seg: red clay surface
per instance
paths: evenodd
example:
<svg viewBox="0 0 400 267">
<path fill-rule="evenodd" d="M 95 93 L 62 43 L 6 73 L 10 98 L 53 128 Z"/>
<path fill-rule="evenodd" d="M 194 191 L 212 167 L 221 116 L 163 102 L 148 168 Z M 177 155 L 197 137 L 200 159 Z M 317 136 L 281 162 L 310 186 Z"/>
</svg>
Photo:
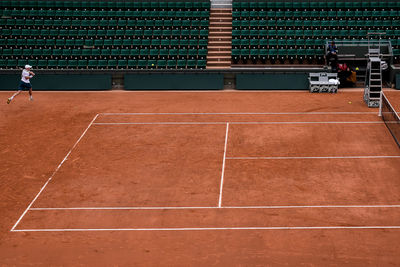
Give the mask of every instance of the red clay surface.
<svg viewBox="0 0 400 267">
<path fill-rule="evenodd" d="M 239 159 L 235 157 L 380 156 L 398 156 L 400 151 L 376 114 L 378 109 L 368 109 L 362 101 L 362 92 L 342 92 L 336 95 L 311 94 L 304 92 L 116 92 L 74 93 L 35 92 L 35 102 L 29 103 L 26 95 L 20 96 L 10 105 L 0 104 L 0 175 L 2 183 L 0 194 L 0 265 L 69 266 L 134 266 L 186 266 L 190 265 L 247 266 L 259 265 L 354 266 L 395 266 L 400 264 L 400 229 L 260 230 L 151 231 L 59 232 L 9 232 L 15 223 L 96 114 L 110 112 L 161 113 L 220 113 L 292 113 L 314 112 L 313 114 L 281 115 L 181 115 L 99 116 L 97 123 L 174 122 L 223 122 L 218 124 L 166 125 L 93 125 L 34 204 L 33 208 L 62 207 L 113 207 L 195 206 L 213 207 L 204 209 L 140 210 L 30 210 L 15 229 L 139 228 L 214 227 L 383 226 L 400 225 L 400 207 L 373 207 L 266 209 L 217 209 L 224 149 L 226 122 L 298 122 L 293 124 L 230 124 L 227 147 L 222 206 L 319 205 L 400 205 L 400 158 L 343 159 Z M 368 112 L 364 114 L 314 114 L 317 112 Z M 389 92 L 394 103 L 400 99 L 398 92 Z M 10 93 L 2 92 L 0 98 L 5 100 Z M 327 122 L 370 122 L 348 124 Z"/>
</svg>

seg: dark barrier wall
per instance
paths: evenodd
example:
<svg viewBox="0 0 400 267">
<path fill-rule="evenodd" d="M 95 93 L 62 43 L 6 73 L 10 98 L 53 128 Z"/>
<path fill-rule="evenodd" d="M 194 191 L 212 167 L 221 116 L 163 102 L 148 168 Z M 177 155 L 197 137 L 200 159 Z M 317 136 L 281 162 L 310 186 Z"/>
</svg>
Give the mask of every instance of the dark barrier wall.
<svg viewBox="0 0 400 267">
<path fill-rule="evenodd" d="M 112 77 L 110 74 L 94 75 L 90 75 L 86 74 L 82 75 L 72 74 L 68 75 L 48 74 L 38 74 L 31 80 L 33 90 L 110 90 L 112 87 Z M 6 74 L 8 75 L 0 75 L 0 90 L 16 90 L 18 86 L 21 77 L 19 74 L 15 75 Z"/>
<path fill-rule="evenodd" d="M 223 89 L 223 74 L 126 74 L 124 77 L 124 86 L 126 90 L 216 90 Z"/>
<path fill-rule="evenodd" d="M 236 74 L 236 89 L 243 90 L 308 90 L 309 87 L 308 74 L 304 73 L 296 74 L 272 74 Z"/>
<path fill-rule="evenodd" d="M 400 75 L 398 72 L 396 75 L 396 79 L 395 83 L 396 81 L 395 87 L 396 89 L 400 89 Z"/>
</svg>

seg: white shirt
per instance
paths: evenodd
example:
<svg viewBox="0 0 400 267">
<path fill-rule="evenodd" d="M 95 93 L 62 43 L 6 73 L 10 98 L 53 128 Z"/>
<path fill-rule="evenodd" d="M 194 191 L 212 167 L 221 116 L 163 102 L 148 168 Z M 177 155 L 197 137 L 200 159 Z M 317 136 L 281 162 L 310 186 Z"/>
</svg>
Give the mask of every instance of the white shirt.
<svg viewBox="0 0 400 267">
<path fill-rule="evenodd" d="M 25 78 L 26 76 L 30 76 L 29 70 L 28 72 L 25 68 L 22 72 L 21 78 L 21 82 L 22 81 L 26 83 L 30 83 L 30 80 Z"/>
</svg>

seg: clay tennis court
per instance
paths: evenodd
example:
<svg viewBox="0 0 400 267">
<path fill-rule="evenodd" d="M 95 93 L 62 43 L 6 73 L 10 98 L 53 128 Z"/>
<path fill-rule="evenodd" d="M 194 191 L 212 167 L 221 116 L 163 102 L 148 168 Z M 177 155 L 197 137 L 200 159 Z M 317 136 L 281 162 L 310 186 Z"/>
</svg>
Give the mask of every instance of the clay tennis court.
<svg viewBox="0 0 400 267">
<path fill-rule="evenodd" d="M 100 92 L 93 93 L 53 92 L 35 92 L 35 102 L 30 103 L 22 97 L 11 105 L 1 104 L 1 179 L 1 264 L 6 265 L 136 265 L 242 265 L 289 264 L 326 265 L 334 261 L 336 265 L 396 265 L 400 263 L 398 240 L 400 236 L 400 150 L 376 110 L 367 108 L 363 102 L 361 91 L 348 91 L 334 95 L 312 94 L 301 92 Z M 387 94 L 395 109 L 400 107 L 400 94 L 390 90 Z M 8 93 L 1 93 L 5 100 Z"/>
</svg>

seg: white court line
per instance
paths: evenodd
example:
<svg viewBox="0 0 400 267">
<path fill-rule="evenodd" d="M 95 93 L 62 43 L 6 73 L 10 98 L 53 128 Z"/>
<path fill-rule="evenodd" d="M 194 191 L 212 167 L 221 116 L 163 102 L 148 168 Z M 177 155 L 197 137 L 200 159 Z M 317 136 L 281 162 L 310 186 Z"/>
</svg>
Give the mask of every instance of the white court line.
<svg viewBox="0 0 400 267">
<path fill-rule="evenodd" d="M 242 125 L 246 125 L 253 124 L 257 125 L 262 124 L 270 125 L 283 124 L 321 124 L 384 124 L 384 121 L 327 121 L 305 122 L 295 122 L 297 121 L 291 122 L 238 122 L 230 121 L 229 124 Z M 103 123 L 94 123 L 94 125 L 212 125 L 219 124 L 219 125 L 228 123 L 228 122 L 223 122 L 119 122 L 113 123 L 115 122 Z"/>
<path fill-rule="evenodd" d="M 226 159 L 227 145 L 228 139 L 229 127 L 229 123 L 227 123 L 226 126 L 226 134 L 225 138 L 224 151 L 222 167 L 221 177 L 220 186 L 219 198 L 218 207 L 221 207 L 222 203 L 222 199 L 223 187 L 224 179 L 225 165 Z"/>
<path fill-rule="evenodd" d="M 258 112 L 260 113 L 252 112 L 243 112 L 221 113 L 215 113 L 217 112 L 212 113 L 202 112 L 204 113 L 199 112 L 187 113 L 180 113 L 178 112 L 174 113 L 170 112 L 172 113 L 100 113 L 100 115 L 108 116 L 135 115 L 344 115 L 357 114 L 361 115 L 364 114 L 368 115 L 367 114 L 371 115 L 374 114 L 378 115 L 378 112 L 280 112 Z"/>
<path fill-rule="evenodd" d="M 30 211 L 35 211 L 70 210 L 182 210 L 205 209 L 300 209 L 323 208 L 400 208 L 400 204 L 396 205 L 313 205 L 291 206 L 224 206 L 196 207 L 83 207 L 61 208 L 31 208 Z"/>
<path fill-rule="evenodd" d="M 224 227 L 184 228 L 97 228 L 75 229 L 71 228 L 61 229 L 25 229 L 11 230 L 14 232 L 72 232 L 95 231 L 201 231 L 224 230 L 327 230 L 350 229 L 400 229 L 400 226 L 316 226 L 312 227 L 302 226 L 290 226 L 288 227 Z"/>
<path fill-rule="evenodd" d="M 98 113 L 92 120 L 89 124 L 88 126 L 79 138 L 75 143 L 61 162 L 57 167 L 55 170 L 42 187 L 38 193 L 28 206 L 26 209 L 14 225 L 11 230 L 11 231 L 15 231 L 14 230 L 28 211 L 49 183 L 60 168 L 67 159 L 77 145 L 84 136 L 96 119 L 99 115 Z"/>
<path fill-rule="evenodd" d="M 206 125 L 219 124 L 219 125 L 223 124 L 224 125 L 228 123 L 226 122 L 141 122 L 127 123 L 121 122 L 123 123 L 94 123 L 94 125 Z"/>
<path fill-rule="evenodd" d="M 398 155 L 391 155 L 387 156 L 331 156 L 311 157 L 226 157 L 226 159 L 231 160 L 275 160 L 296 159 L 373 159 L 400 158 L 400 156 Z"/>
</svg>

